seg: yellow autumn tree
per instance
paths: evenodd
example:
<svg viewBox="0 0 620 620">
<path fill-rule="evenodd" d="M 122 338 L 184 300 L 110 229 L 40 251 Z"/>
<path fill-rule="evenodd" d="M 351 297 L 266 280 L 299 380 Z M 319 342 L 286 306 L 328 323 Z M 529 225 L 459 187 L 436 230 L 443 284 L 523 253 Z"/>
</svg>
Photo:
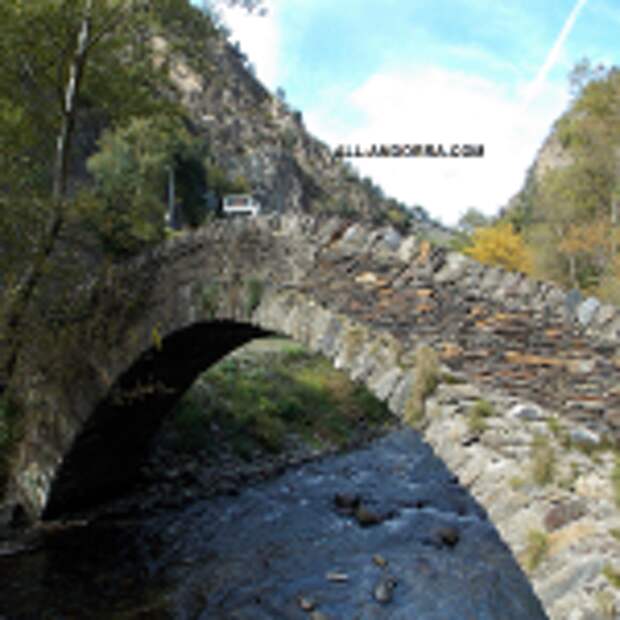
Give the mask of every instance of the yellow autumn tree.
<svg viewBox="0 0 620 620">
<path fill-rule="evenodd" d="M 501 267 L 509 270 L 529 273 L 531 269 L 531 258 L 530 253 L 523 239 L 513 228 L 509 222 L 499 222 L 493 225 L 475 229 L 472 235 L 472 245 L 464 249 L 464 253 L 482 263 Z"/>
</svg>

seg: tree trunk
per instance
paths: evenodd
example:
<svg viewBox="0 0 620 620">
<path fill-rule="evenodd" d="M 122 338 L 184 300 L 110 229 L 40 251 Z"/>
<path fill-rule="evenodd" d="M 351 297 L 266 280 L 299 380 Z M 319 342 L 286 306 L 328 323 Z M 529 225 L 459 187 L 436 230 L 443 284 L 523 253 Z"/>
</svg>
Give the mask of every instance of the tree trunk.
<svg viewBox="0 0 620 620">
<path fill-rule="evenodd" d="M 53 206 L 52 217 L 34 263 L 19 286 L 14 300 L 7 314 L 7 329 L 9 337 L 9 352 L 6 363 L 5 371 L 9 381 L 14 371 L 21 343 L 20 331 L 30 301 L 45 271 L 46 264 L 55 247 L 64 222 L 64 202 L 66 198 L 69 158 L 77 110 L 77 102 L 82 78 L 90 44 L 93 0 L 86 0 L 76 46 L 69 70 L 69 77 L 65 88 L 60 130 L 57 137 L 57 144 L 54 168 L 52 195 Z"/>
</svg>

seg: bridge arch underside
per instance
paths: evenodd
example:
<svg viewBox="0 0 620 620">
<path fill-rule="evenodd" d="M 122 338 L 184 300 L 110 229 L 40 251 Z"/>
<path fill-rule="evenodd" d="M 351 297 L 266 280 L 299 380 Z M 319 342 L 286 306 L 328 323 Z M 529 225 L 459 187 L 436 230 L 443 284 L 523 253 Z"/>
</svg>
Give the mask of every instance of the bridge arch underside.
<svg viewBox="0 0 620 620">
<path fill-rule="evenodd" d="M 52 519 L 84 509 L 116 496 L 131 484 L 148 449 L 151 440 L 165 416 L 195 380 L 199 374 L 237 348 L 256 338 L 267 336 L 271 333 L 251 324 L 225 320 L 200 322 L 174 332 L 142 354 L 117 380 L 107 395 L 98 403 L 62 460 L 52 482 L 48 499 L 42 514 L 43 519 Z"/>
</svg>

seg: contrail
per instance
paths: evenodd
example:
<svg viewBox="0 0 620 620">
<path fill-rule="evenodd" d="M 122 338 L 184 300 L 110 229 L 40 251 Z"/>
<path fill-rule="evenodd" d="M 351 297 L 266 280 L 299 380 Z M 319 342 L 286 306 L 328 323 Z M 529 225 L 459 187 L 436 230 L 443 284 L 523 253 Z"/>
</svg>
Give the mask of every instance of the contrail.
<svg viewBox="0 0 620 620">
<path fill-rule="evenodd" d="M 548 74 L 555 64 L 556 64 L 565 41 L 573 27 L 579 13 L 588 0 L 577 0 L 577 1 L 561 30 L 553 46 L 549 52 L 545 61 L 535 78 L 528 87 L 523 107 L 528 106 L 531 102 L 539 93 L 543 86 Z"/>
</svg>

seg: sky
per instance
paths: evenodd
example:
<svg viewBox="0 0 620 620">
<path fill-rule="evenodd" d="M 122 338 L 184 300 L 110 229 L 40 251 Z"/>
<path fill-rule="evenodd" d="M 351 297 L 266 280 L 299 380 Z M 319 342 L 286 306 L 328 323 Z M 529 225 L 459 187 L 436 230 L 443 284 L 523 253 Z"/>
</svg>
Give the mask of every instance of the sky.
<svg viewBox="0 0 620 620">
<path fill-rule="evenodd" d="M 410 206 L 421 205 L 444 224 L 454 225 L 470 206 L 492 216 L 521 188 L 527 171 L 555 121 L 571 102 L 569 75 L 575 64 L 586 56 L 595 64 L 620 65 L 617 41 L 620 24 L 619 0 L 501 0 L 337 0 L 264 0 L 268 12 L 263 16 L 237 9 L 222 9 L 222 18 L 231 31 L 230 41 L 237 41 L 255 67 L 257 76 L 272 92 L 281 87 L 291 108 L 301 111 L 308 130 L 334 150 L 340 145 L 405 144 L 483 144 L 484 158 L 349 158 L 350 163 L 364 176 L 370 176 L 386 193 Z"/>
</svg>

